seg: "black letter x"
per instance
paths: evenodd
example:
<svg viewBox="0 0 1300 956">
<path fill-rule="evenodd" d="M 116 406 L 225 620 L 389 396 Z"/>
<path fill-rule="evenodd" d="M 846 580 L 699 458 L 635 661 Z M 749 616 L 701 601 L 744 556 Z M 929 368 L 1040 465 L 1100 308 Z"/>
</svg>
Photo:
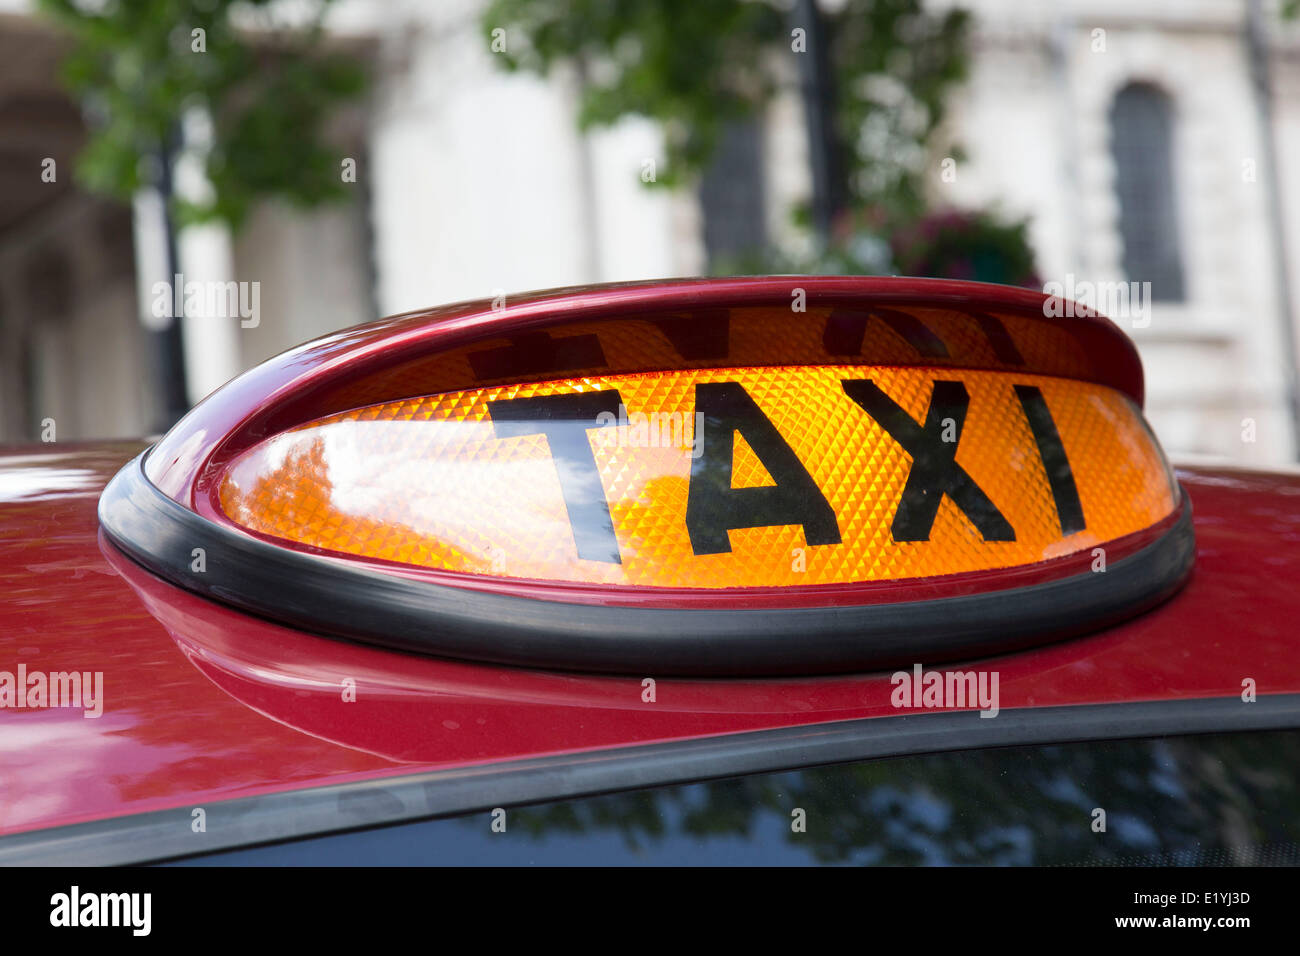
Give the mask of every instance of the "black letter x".
<svg viewBox="0 0 1300 956">
<path fill-rule="evenodd" d="M 845 393 L 877 421 L 912 457 L 912 465 L 892 525 L 892 537 L 899 542 L 928 541 L 942 498 L 947 494 L 988 541 L 1015 541 L 1014 530 L 990 499 L 954 459 L 969 401 L 965 387 L 957 381 L 935 381 L 924 428 L 870 380 L 846 380 L 841 382 Z M 942 441 L 945 422 L 949 418 L 953 424 L 953 441 Z"/>
</svg>

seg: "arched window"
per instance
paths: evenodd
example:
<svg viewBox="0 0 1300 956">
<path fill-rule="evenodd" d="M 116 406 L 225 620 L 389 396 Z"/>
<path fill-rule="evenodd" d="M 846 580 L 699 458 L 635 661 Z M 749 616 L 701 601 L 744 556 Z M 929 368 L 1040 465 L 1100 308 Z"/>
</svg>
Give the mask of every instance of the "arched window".
<svg viewBox="0 0 1300 956">
<path fill-rule="evenodd" d="M 1143 83 L 1131 83 L 1117 93 L 1110 113 L 1112 148 L 1117 173 L 1116 186 L 1120 209 L 1120 229 L 1123 241 L 1123 267 L 1129 281 L 1150 282 L 1152 300 L 1181 301 L 1185 298 L 1174 186 L 1173 163 L 1173 111 L 1169 97 L 1157 87 Z"/>
</svg>

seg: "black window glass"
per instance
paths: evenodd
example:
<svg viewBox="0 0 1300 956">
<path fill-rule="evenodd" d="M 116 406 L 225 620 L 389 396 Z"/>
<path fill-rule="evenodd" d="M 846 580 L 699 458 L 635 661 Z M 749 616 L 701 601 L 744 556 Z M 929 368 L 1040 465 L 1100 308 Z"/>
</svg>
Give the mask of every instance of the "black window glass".
<svg viewBox="0 0 1300 956">
<path fill-rule="evenodd" d="M 1300 863 L 1300 732 L 1282 731 L 1022 747 L 913 756 L 742 777 L 505 809 L 505 832 L 494 832 L 487 812 L 232 852 L 197 860 L 237 864 L 578 865 L 770 865 L 943 865 L 988 864 L 1063 865 L 1243 865 Z"/>
<path fill-rule="evenodd" d="M 1150 293 L 1153 300 L 1180 301 L 1184 299 L 1183 269 L 1180 256 L 1173 170 L 1173 112 L 1167 94 L 1148 84 L 1130 84 L 1117 93 L 1111 112 L 1112 149 L 1116 168 L 1116 187 L 1119 203 L 1124 269 L 1129 282 L 1151 282 Z"/>
</svg>

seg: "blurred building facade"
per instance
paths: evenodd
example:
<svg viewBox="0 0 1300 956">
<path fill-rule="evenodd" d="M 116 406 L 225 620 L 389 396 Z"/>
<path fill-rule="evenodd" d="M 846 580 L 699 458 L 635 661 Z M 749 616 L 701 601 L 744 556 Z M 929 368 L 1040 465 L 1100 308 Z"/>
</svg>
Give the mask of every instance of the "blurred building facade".
<svg viewBox="0 0 1300 956">
<path fill-rule="evenodd" d="M 1027 216 L 1040 271 L 1045 281 L 1108 283 L 1151 281 L 1153 298 L 1148 324 L 1115 316 L 1139 345 L 1147 374 L 1149 419 L 1169 451 L 1261 462 L 1293 461 L 1295 451 L 1286 391 L 1286 306 L 1281 299 L 1269 218 L 1276 205 L 1288 232 L 1288 274 L 1300 278 L 1300 186 L 1285 171 L 1300 168 L 1300 35 L 1266 3 L 1281 196 L 1270 191 L 1245 31 L 1247 4 L 1241 0 L 1099 0 L 1027 4 L 1006 0 L 974 0 L 964 5 L 977 13 L 971 78 L 953 108 L 954 136 L 969 154 L 949 188 L 957 205 L 996 204 L 1012 215 Z"/>
<path fill-rule="evenodd" d="M 1041 275 L 1060 284 L 1152 282 L 1150 322 L 1119 320 L 1139 344 L 1147 368 L 1149 417 L 1168 450 L 1262 463 L 1292 460 L 1295 453 L 1286 396 L 1284 319 L 1269 216 L 1278 211 L 1287 228 L 1289 274 L 1300 279 L 1300 190 L 1284 174 L 1300 165 L 1300 32 L 1278 25 L 1269 32 L 1281 190 L 1275 195 L 1268 184 L 1240 0 L 1058 0 L 1049 4 L 1007 0 L 931 0 L 935 6 L 963 5 L 976 15 L 970 80 L 956 97 L 945 135 L 966 152 L 953 177 L 939 176 L 941 155 L 935 156 L 935 202 L 1028 217 Z M 672 192 L 644 187 L 645 162 L 662 160 L 660 137 L 650 122 L 634 120 L 584 135 L 576 129 L 577 78 L 560 71 L 546 80 L 501 71 L 482 38 L 482 0 L 344 0 L 331 21 L 338 38 L 365 41 L 376 79 L 367 107 L 341 119 L 335 134 L 358 166 L 355 202 L 306 214 L 266 203 L 234 237 L 215 233 L 182 249 L 182 271 L 202 276 L 221 263 L 232 279 L 260 283 L 260 315 L 255 328 L 227 318 L 186 318 L 192 399 L 278 351 L 325 332 L 382 315 L 464 299 L 573 284 L 698 274 L 754 238 L 788 247 L 803 243 L 789 212 L 810 190 L 804 125 L 795 76 L 762 118 L 731 130 L 699 188 Z M 0 441 L 35 440 L 45 419 L 55 419 L 59 439 L 144 434 L 152 421 L 139 313 L 147 306 L 131 210 L 88 197 L 70 184 L 72 157 L 85 135 L 80 115 L 57 88 L 59 41 L 21 0 L 0 0 Z M 41 163 L 48 156 L 58 164 L 57 182 L 41 182 Z"/>
</svg>

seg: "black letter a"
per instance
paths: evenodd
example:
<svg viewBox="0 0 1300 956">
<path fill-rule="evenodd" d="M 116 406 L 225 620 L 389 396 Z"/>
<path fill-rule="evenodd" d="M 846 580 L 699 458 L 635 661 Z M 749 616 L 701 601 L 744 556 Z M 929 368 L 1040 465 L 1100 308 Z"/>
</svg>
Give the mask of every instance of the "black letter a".
<svg viewBox="0 0 1300 956">
<path fill-rule="evenodd" d="M 792 449 L 739 383 L 725 382 L 696 385 L 696 412 L 703 415 L 702 455 L 693 460 L 685 522 L 696 555 L 731 552 L 728 530 L 744 528 L 791 525 L 802 525 L 807 545 L 838 544 L 841 538 L 833 510 Z M 771 486 L 732 488 L 732 471 L 735 433 L 739 431 L 776 483 Z"/>
</svg>

